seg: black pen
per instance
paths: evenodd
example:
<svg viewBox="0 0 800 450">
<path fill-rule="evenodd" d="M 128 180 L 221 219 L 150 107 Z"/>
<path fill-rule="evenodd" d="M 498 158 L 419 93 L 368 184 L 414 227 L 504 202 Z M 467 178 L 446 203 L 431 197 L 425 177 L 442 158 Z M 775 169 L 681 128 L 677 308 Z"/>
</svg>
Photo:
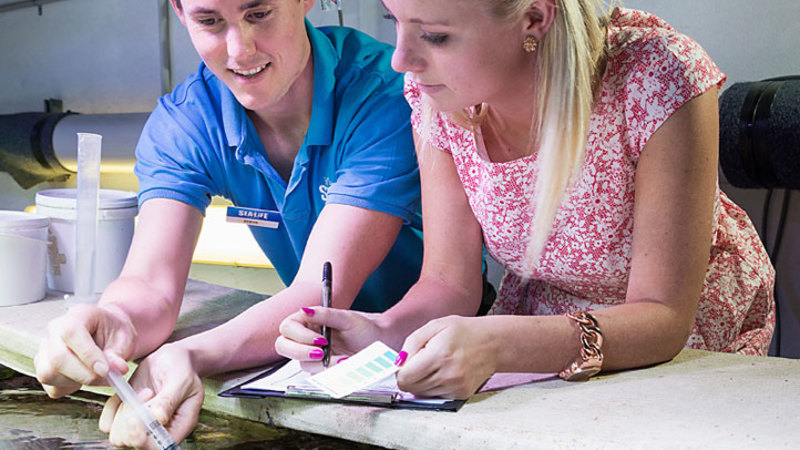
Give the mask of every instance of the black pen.
<svg viewBox="0 0 800 450">
<path fill-rule="evenodd" d="M 332 301 L 331 297 L 332 293 L 332 266 L 330 262 L 325 262 L 323 265 L 322 278 L 322 305 L 325 309 L 331 307 Z M 322 329 L 322 333 L 327 343 L 323 348 L 324 353 L 322 362 L 324 367 L 327 368 L 329 364 L 331 344 L 331 329 L 323 324 Z"/>
</svg>

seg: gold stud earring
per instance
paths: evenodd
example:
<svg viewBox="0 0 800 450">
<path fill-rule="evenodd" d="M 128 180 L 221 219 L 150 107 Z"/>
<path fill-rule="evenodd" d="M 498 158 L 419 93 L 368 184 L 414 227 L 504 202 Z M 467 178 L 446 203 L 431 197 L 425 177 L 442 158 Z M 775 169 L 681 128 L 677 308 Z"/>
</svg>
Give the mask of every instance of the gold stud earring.
<svg viewBox="0 0 800 450">
<path fill-rule="evenodd" d="M 529 35 L 524 39 L 523 44 L 523 48 L 525 52 L 530 53 L 534 52 L 537 48 L 538 42 L 534 36 Z"/>
</svg>

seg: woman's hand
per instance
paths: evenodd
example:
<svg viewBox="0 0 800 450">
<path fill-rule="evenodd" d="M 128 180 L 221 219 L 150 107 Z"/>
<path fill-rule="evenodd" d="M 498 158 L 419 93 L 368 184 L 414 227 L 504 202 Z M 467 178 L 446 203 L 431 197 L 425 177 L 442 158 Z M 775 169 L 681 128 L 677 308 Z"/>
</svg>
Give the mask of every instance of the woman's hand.
<svg viewBox="0 0 800 450">
<path fill-rule="evenodd" d="M 406 340 L 402 350 L 407 353 L 407 358 L 397 373 L 397 381 L 400 389 L 421 396 L 466 399 L 476 392 L 495 371 L 497 366 L 498 344 L 481 321 L 486 318 L 476 317 L 449 316 L 439 319 L 433 320 L 413 333 Z"/>
<path fill-rule="evenodd" d="M 129 380 L 143 402 L 149 402 L 148 406 L 155 419 L 162 423 L 176 442 L 183 440 L 195 427 L 204 398 L 203 386 L 191 363 L 188 351 L 174 344 L 167 344 L 143 360 Z M 143 425 L 136 414 L 115 395 L 107 401 L 100 417 L 100 429 L 109 434 L 109 441 L 116 446 L 127 446 L 141 448 L 155 448 L 152 440 L 147 434 Z"/>
<path fill-rule="evenodd" d="M 380 315 L 333 308 L 313 307 L 315 308 L 304 308 L 283 320 L 279 328 L 281 334 L 276 341 L 275 350 L 283 356 L 300 361 L 303 370 L 314 373 L 322 370 L 323 347 L 327 344 L 320 331 L 323 324 L 331 328 L 331 363 L 336 364 L 345 357 L 355 353 L 366 347 L 380 337 L 381 331 L 375 320 Z"/>
</svg>

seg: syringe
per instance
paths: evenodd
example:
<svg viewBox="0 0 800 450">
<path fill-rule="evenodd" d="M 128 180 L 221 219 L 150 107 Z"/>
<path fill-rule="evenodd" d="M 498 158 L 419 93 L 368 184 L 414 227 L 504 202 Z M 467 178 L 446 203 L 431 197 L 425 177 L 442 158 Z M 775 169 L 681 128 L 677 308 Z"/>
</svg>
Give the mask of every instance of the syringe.
<svg viewBox="0 0 800 450">
<path fill-rule="evenodd" d="M 111 368 L 108 373 L 107 380 L 115 389 L 119 397 L 128 407 L 132 408 L 137 416 L 145 426 L 147 432 L 161 450 L 180 450 L 180 447 L 174 441 L 162 424 L 154 418 L 149 409 L 138 397 L 131 385 L 124 379 L 120 373 Z"/>
</svg>

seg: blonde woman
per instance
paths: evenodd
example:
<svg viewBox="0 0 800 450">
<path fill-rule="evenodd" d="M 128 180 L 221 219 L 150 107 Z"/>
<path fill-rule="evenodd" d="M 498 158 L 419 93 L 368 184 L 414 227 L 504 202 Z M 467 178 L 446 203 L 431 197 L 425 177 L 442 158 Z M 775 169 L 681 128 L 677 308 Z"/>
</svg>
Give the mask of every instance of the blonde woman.
<svg viewBox="0 0 800 450">
<path fill-rule="evenodd" d="M 405 92 L 411 106 L 422 180 L 425 252 L 421 279 L 395 307 L 375 317 L 315 308 L 297 312 L 282 323 L 277 352 L 314 366 L 310 354 L 319 324 L 334 326 L 334 353 L 348 354 L 378 339 L 401 350 L 397 378 L 400 388 L 419 394 L 464 397 L 471 395 L 494 371 L 558 372 L 564 379 L 585 379 L 601 370 L 619 370 L 658 363 L 672 358 L 684 347 L 765 355 L 774 329 L 773 269 L 748 217 L 719 190 L 717 182 L 717 92 L 726 78 L 697 44 L 654 15 L 618 8 L 606 17 L 596 18 L 601 5 L 592 0 L 383 0 L 398 30 L 392 67 L 406 73 Z M 481 245 L 507 269 L 490 317 L 470 318 L 479 300 Z"/>
</svg>

